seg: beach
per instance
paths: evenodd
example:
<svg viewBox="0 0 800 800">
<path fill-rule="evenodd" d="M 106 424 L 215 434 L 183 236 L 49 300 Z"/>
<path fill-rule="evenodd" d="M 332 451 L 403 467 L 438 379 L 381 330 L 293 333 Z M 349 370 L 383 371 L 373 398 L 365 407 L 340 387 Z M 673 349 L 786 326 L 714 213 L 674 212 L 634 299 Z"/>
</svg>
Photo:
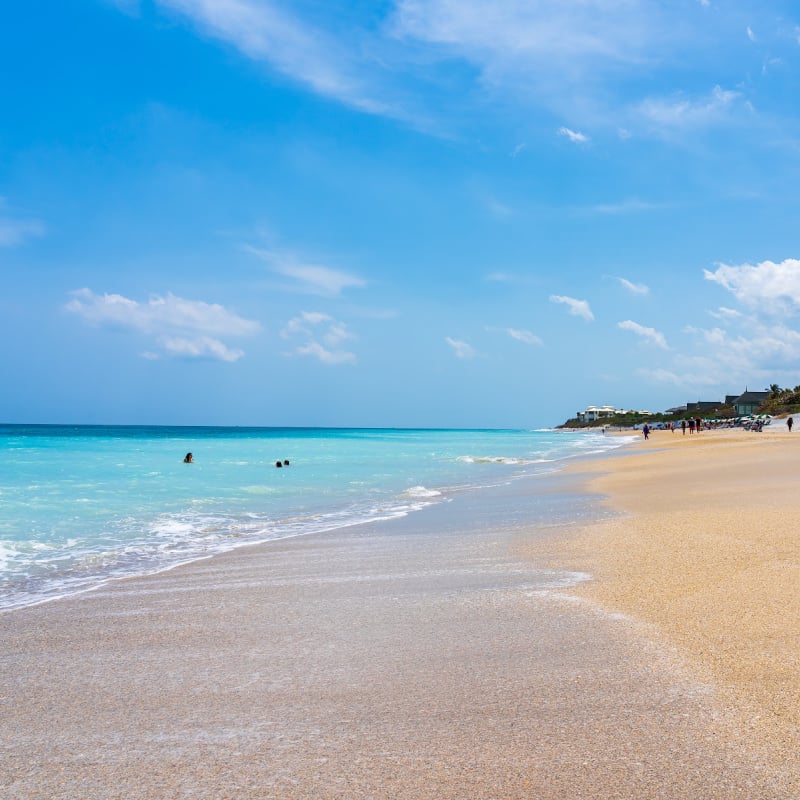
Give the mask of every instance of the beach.
<svg viewBox="0 0 800 800">
<path fill-rule="evenodd" d="M 666 641 L 717 689 L 718 695 L 739 713 L 740 724 L 771 750 L 774 758 L 792 775 L 797 797 L 800 774 L 800 506 L 796 485 L 800 442 L 778 418 L 761 433 L 726 428 L 693 435 L 656 431 L 647 442 L 640 441 L 634 453 L 602 463 L 582 464 L 578 471 L 589 480 L 589 489 L 605 497 L 604 503 L 622 515 L 566 536 L 555 547 L 555 560 L 592 573 L 594 580 L 577 589 L 578 595 L 646 624 L 655 638 Z"/>
<path fill-rule="evenodd" d="M 791 492 L 795 441 L 777 430 L 759 434 L 711 432 L 692 437 L 661 432 L 618 455 L 583 461 L 568 475 L 537 478 L 460 496 L 407 517 L 245 547 L 153 575 L 109 582 L 93 592 L 0 614 L 2 689 L 0 693 L 0 790 L 5 798 L 541 798 L 739 798 L 771 800 L 797 797 L 798 505 Z M 536 525 L 539 504 L 569 505 L 572 515 L 548 508 L 548 525 Z M 586 498 L 586 487 L 604 499 Z"/>
</svg>

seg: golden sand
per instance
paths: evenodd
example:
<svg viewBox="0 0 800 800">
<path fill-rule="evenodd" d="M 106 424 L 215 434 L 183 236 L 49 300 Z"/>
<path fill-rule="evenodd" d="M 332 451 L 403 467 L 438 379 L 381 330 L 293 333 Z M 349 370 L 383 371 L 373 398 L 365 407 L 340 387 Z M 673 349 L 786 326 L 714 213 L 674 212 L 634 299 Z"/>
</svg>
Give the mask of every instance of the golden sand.
<svg viewBox="0 0 800 800">
<path fill-rule="evenodd" d="M 777 759 L 795 775 L 800 775 L 800 570 L 800 433 L 790 434 L 780 419 L 762 434 L 722 429 L 694 435 L 656 431 L 647 442 L 642 439 L 631 454 L 580 466 L 589 478 L 589 489 L 604 496 L 607 504 L 622 515 L 571 533 L 550 555 L 594 576 L 578 593 L 610 610 L 620 612 L 648 624 L 653 635 L 674 645 L 691 666 L 716 686 L 722 698 L 740 712 L 746 726 L 773 748 Z"/>
</svg>

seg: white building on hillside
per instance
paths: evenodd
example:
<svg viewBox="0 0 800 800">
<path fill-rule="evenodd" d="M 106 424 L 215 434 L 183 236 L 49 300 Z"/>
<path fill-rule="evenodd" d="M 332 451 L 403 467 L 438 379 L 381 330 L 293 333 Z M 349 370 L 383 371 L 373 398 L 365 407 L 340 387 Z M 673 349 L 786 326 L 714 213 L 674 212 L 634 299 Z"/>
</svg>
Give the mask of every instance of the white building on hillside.
<svg viewBox="0 0 800 800">
<path fill-rule="evenodd" d="M 624 410 L 616 408 L 612 406 L 605 405 L 600 407 L 594 406 L 589 406 L 583 411 L 577 411 L 577 419 L 582 423 L 593 422 L 603 418 L 607 418 L 624 413 Z"/>
</svg>

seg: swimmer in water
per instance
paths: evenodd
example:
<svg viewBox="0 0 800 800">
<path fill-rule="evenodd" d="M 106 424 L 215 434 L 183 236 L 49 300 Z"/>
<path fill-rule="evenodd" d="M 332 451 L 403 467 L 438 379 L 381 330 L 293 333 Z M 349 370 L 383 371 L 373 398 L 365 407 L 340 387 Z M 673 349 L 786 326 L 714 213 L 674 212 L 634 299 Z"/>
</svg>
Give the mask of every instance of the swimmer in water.
<svg viewBox="0 0 800 800">
<path fill-rule="evenodd" d="M 193 456 L 192 452 L 188 452 L 185 456 L 183 460 L 184 463 L 193 463 Z"/>
</svg>

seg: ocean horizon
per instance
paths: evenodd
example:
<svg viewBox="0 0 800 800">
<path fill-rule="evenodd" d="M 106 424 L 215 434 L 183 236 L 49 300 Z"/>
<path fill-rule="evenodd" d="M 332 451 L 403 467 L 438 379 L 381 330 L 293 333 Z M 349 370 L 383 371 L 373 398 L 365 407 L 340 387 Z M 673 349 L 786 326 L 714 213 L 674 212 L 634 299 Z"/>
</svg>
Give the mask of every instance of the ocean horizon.
<svg viewBox="0 0 800 800">
<path fill-rule="evenodd" d="M 629 437 L 606 437 L 596 431 L 473 429 L 266 427 L 36 424 L 32 425 L 0 425 L 0 609 L 17 608 L 96 588 L 113 579 L 156 572 L 245 545 L 408 516 L 431 505 L 449 502 L 454 496 L 557 471 L 572 459 L 620 448 Z M 194 463 L 182 461 L 192 451 Z"/>
</svg>

